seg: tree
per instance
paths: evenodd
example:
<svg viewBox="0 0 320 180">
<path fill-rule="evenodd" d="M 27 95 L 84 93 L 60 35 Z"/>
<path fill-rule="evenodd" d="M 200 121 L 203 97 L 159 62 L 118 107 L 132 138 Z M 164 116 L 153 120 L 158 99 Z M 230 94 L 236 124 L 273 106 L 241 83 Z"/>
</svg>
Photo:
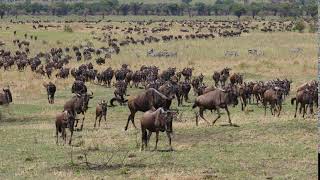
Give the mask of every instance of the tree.
<svg viewBox="0 0 320 180">
<path fill-rule="evenodd" d="M 104 14 L 106 13 L 108 14 L 112 14 L 112 11 L 117 8 L 119 4 L 118 0 L 100 0 L 100 3 L 102 7 L 103 14 L 103 18 L 104 18 Z"/>
<path fill-rule="evenodd" d="M 121 4 L 119 7 L 120 12 L 121 10 L 122 15 L 126 16 L 126 14 L 127 16 L 130 8 L 128 4 Z"/>
<path fill-rule="evenodd" d="M 6 12 L 7 8 L 6 4 L 2 3 L 0 5 L 0 17 L 2 20 L 5 14 L 5 10 Z"/>
<path fill-rule="evenodd" d="M 262 4 L 253 2 L 254 3 L 251 3 L 249 7 L 249 11 L 250 11 L 253 18 L 255 18 L 255 17 L 262 9 Z"/>
<path fill-rule="evenodd" d="M 202 2 L 198 3 L 194 3 L 196 4 L 194 5 L 196 12 L 197 10 L 197 15 L 201 15 L 199 16 L 204 15 L 205 15 L 206 9 L 206 4 L 202 3 Z"/>
<path fill-rule="evenodd" d="M 240 19 L 241 16 L 247 12 L 247 11 L 244 5 L 236 3 L 231 6 L 231 10 L 234 14 L 235 15 Z"/>
<path fill-rule="evenodd" d="M 191 0 L 181 0 L 183 4 L 187 7 L 188 11 L 188 14 L 190 18 L 191 16 L 190 3 L 193 1 Z"/>
<path fill-rule="evenodd" d="M 131 11 L 132 9 L 133 15 L 137 15 L 139 11 L 140 10 L 142 5 L 144 4 L 142 3 L 131 2 L 131 3 L 129 4 Z"/>
<path fill-rule="evenodd" d="M 295 25 L 294 30 L 298 30 L 301 34 L 305 28 L 305 24 L 303 20 L 299 20 Z"/>
</svg>

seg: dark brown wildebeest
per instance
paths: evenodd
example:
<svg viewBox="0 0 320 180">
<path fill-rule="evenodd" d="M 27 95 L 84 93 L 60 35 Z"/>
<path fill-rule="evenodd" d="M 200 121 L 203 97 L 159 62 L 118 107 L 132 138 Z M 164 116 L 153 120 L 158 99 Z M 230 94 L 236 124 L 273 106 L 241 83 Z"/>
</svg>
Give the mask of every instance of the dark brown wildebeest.
<svg viewBox="0 0 320 180">
<path fill-rule="evenodd" d="M 214 90 L 202 95 L 198 96 L 196 99 L 192 108 L 199 107 L 199 113 L 200 117 L 206 121 L 209 125 L 209 122 L 203 117 L 203 113 L 205 109 L 212 110 L 216 110 L 218 114 L 218 117 L 212 122 L 212 126 L 221 116 L 220 111 L 220 107 L 226 110 L 228 117 L 230 126 L 232 123 L 230 117 L 230 113 L 228 109 L 228 105 L 233 104 L 235 107 L 238 103 L 236 87 L 234 86 L 227 86 L 225 90 L 219 89 Z M 198 116 L 197 114 L 196 120 L 196 124 L 198 124 Z"/>
<path fill-rule="evenodd" d="M 145 112 L 153 108 L 157 108 L 162 107 L 167 111 L 170 107 L 167 102 L 169 99 L 169 101 L 173 99 L 174 95 L 168 96 L 168 97 L 164 95 L 155 89 L 154 88 L 150 88 L 148 89 L 137 96 L 135 97 L 129 97 L 128 102 L 128 107 L 130 111 L 130 115 L 128 117 L 127 124 L 126 122 L 125 130 L 129 129 L 128 128 L 128 127 L 130 120 L 135 128 L 136 128 L 134 121 L 134 119 L 136 112 L 141 111 L 141 112 Z"/>
<path fill-rule="evenodd" d="M 233 84 L 242 84 L 243 82 L 243 76 L 242 75 L 238 73 L 235 73 L 231 75 L 230 78 L 230 83 Z"/>
<path fill-rule="evenodd" d="M 270 105 L 270 110 L 272 115 L 274 115 L 276 114 L 275 111 L 278 111 L 278 116 L 279 118 L 282 107 L 282 90 L 278 87 L 275 87 L 268 89 L 264 92 L 263 96 L 263 100 L 262 101 L 264 106 L 265 112 L 265 116 L 268 102 Z"/>
<path fill-rule="evenodd" d="M 103 117 L 106 123 L 107 107 L 107 103 L 103 100 L 102 99 L 101 103 L 99 103 L 96 107 L 96 116 L 94 125 L 94 129 L 96 126 L 96 122 L 99 117 L 99 126 L 100 128 L 100 124 L 102 117 Z"/>
<path fill-rule="evenodd" d="M 3 88 L 3 93 L 0 93 L 0 105 L 6 105 L 12 102 L 12 96 L 11 92 L 9 88 Z"/>
<path fill-rule="evenodd" d="M 62 137 L 64 141 L 64 145 L 66 142 L 66 128 L 69 128 L 70 132 L 69 145 L 71 145 L 73 133 L 74 127 L 75 118 L 72 114 L 72 113 L 67 111 L 63 111 L 63 112 L 56 115 L 56 119 L 55 123 L 56 127 L 56 144 L 58 144 L 59 133 L 61 133 Z"/>
<path fill-rule="evenodd" d="M 141 151 L 144 150 L 144 147 L 148 148 L 147 147 L 148 141 L 149 141 L 152 134 L 152 132 L 156 132 L 156 142 L 154 150 L 157 150 L 157 146 L 159 137 L 159 132 L 166 132 L 169 142 L 170 150 L 173 150 L 171 144 L 171 133 L 173 132 L 172 128 L 172 124 L 173 118 L 176 114 L 178 112 L 170 111 L 166 111 L 162 108 L 161 107 L 156 110 L 149 110 L 144 113 L 141 119 L 141 128 L 142 136 Z M 147 131 L 148 129 L 149 133 Z"/>
<path fill-rule="evenodd" d="M 85 118 L 85 112 L 86 112 L 88 108 L 89 100 L 93 98 L 93 93 L 89 94 L 85 93 L 86 94 L 76 94 L 76 96 L 72 97 L 70 100 L 65 103 L 64 107 L 64 111 L 66 110 L 72 113 L 73 116 L 76 117 L 76 114 L 80 114 L 80 112 L 83 116 L 82 122 L 80 130 L 82 131 Z M 76 122 L 75 127 L 77 127 L 78 121 L 78 119 L 76 119 Z"/>
<path fill-rule="evenodd" d="M 215 85 L 217 88 L 219 83 L 220 77 L 220 73 L 216 71 L 215 71 L 213 75 L 212 76 L 213 81 L 214 79 Z"/>
<path fill-rule="evenodd" d="M 184 68 L 181 72 L 181 74 L 185 77 L 185 81 L 190 81 L 191 80 L 193 68 Z"/>
<path fill-rule="evenodd" d="M 292 98 L 291 100 L 291 104 L 294 105 L 295 100 L 296 102 L 295 114 L 294 116 L 296 119 L 297 110 L 300 103 L 299 113 L 300 112 L 301 114 L 301 109 L 303 109 L 303 119 L 306 113 L 306 107 L 309 106 L 311 114 L 313 114 L 313 110 L 314 94 L 317 94 L 317 92 L 312 89 L 305 88 L 305 89 L 297 91 L 296 97 Z"/>
<path fill-rule="evenodd" d="M 56 87 L 55 84 L 54 84 L 51 82 L 47 83 L 43 83 L 43 86 L 46 88 L 48 99 L 49 104 L 54 104 L 54 96 L 56 91 Z"/>
<path fill-rule="evenodd" d="M 72 84 L 71 92 L 76 94 L 80 94 L 87 93 L 87 88 L 84 82 L 79 80 L 75 80 L 77 81 L 74 81 L 73 86 Z"/>
</svg>

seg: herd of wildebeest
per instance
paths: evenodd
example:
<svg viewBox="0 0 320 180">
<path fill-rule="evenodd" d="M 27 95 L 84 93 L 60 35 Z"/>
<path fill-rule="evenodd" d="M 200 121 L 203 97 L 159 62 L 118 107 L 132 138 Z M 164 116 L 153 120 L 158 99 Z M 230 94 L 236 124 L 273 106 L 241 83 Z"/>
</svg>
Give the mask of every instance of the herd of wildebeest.
<svg viewBox="0 0 320 180">
<path fill-rule="evenodd" d="M 109 106 L 107 100 L 100 100 L 96 107 L 96 115 L 94 127 L 100 126 L 102 118 L 106 121 L 107 117 L 107 109 L 116 106 L 115 102 L 122 106 L 128 106 L 129 114 L 125 127 L 127 131 L 130 121 L 136 129 L 134 120 L 136 112 L 144 112 L 140 122 L 142 134 L 142 149 L 146 146 L 153 131 L 156 133 L 156 148 L 157 146 L 159 132 L 166 132 L 169 139 L 170 149 L 171 145 L 172 124 L 179 111 L 171 106 L 172 101 L 177 101 L 178 106 L 182 106 L 185 102 L 190 103 L 189 94 L 193 92 L 196 97 L 193 102 L 192 109 L 196 108 L 200 109 L 195 113 L 196 121 L 198 126 L 198 116 L 209 124 L 203 114 L 205 110 L 215 111 L 218 115 L 212 123 L 213 126 L 221 115 L 220 110 L 224 109 L 227 113 L 229 124 L 233 126 L 228 105 L 237 106 L 240 101 L 242 111 L 245 111 L 248 103 L 263 106 L 266 114 L 267 107 L 270 107 L 271 114 L 279 116 L 282 109 L 282 103 L 290 93 L 292 81 L 287 79 L 277 79 L 266 81 L 246 81 L 241 73 L 231 73 L 232 69 L 228 67 L 212 72 L 212 85 L 204 84 L 204 74 L 194 75 L 192 67 L 186 67 L 180 70 L 174 67 L 161 70 L 156 66 L 149 66 L 143 65 L 138 69 L 131 69 L 128 64 L 123 64 L 119 70 L 109 67 L 102 71 L 95 69 L 92 59 L 93 55 L 97 56 L 96 63 L 99 66 L 105 63 L 107 59 L 111 59 L 111 53 L 119 54 L 121 46 L 138 43 L 143 44 L 161 41 L 165 42 L 173 40 L 202 38 L 227 37 L 239 36 L 243 33 L 247 33 L 251 30 L 258 30 L 259 26 L 251 24 L 251 22 L 215 21 L 185 21 L 179 22 L 165 21 L 158 23 L 158 27 L 149 28 L 145 26 L 157 22 L 141 22 L 129 23 L 130 27 L 121 28 L 113 25 L 106 25 L 96 29 L 103 31 L 103 37 L 99 37 L 94 31 L 93 38 L 99 41 L 107 43 L 108 47 L 95 48 L 90 46 L 76 45 L 69 47 L 52 48 L 47 52 L 39 52 L 31 57 L 29 48 L 30 43 L 34 43 L 40 38 L 24 33 L 22 39 L 17 38 L 17 31 L 13 31 L 13 45 L 18 49 L 14 52 L 4 48 L 0 49 L 0 68 L 4 72 L 14 70 L 15 65 L 18 71 L 23 71 L 29 67 L 35 73 L 51 80 L 53 72 L 57 79 L 74 78 L 71 91 L 75 95 L 61 107 L 61 112 L 57 114 L 55 123 L 56 127 L 56 144 L 61 133 L 65 144 L 66 142 L 66 129 L 70 130 L 69 144 L 71 144 L 74 129 L 78 126 L 79 114 L 83 115 L 79 130 L 83 129 L 86 113 L 88 109 L 90 99 L 94 98 L 94 93 L 87 88 L 86 83 L 90 82 L 108 88 L 114 87 L 114 97 L 109 100 Z M 308 112 L 313 115 L 313 108 L 318 106 L 318 81 L 309 81 L 297 88 L 296 95 L 291 100 L 291 104 L 295 106 L 295 118 L 297 115 L 297 110 L 305 116 Z M 183 33 L 195 32 L 194 34 L 176 35 L 164 35 L 160 38 L 145 35 L 144 39 L 137 40 L 127 35 L 131 34 L 158 33 L 170 30 L 174 23 L 179 23 L 183 28 L 179 30 Z M 283 31 L 291 31 L 294 23 L 272 22 L 265 22 L 260 30 L 264 32 Z M 32 23 L 33 30 L 55 28 L 61 25 L 50 25 L 47 21 L 19 22 L 10 21 L 14 24 Z M 54 104 L 55 93 L 59 90 L 53 82 L 42 84 L 46 88 L 49 104 Z M 6 105 L 13 101 L 9 86 L 0 93 L 0 105 Z M 127 87 L 143 89 L 136 97 L 127 95 Z M 83 58 L 85 62 L 76 68 L 68 68 L 67 65 L 74 59 L 80 62 Z M 121 32 L 126 36 L 122 41 L 111 36 Z M 206 28 L 210 33 L 206 34 L 201 31 Z M 176 57 L 176 53 L 169 52 L 170 56 Z M 153 48 L 147 55 L 155 54 Z M 6 47 L 6 43 L 1 43 L 1 47 Z M 95 28 L 88 25 L 86 28 Z M 60 22 L 68 24 L 73 22 Z M 9 25 L 5 30 L 10 30 Z"/>
</svg>

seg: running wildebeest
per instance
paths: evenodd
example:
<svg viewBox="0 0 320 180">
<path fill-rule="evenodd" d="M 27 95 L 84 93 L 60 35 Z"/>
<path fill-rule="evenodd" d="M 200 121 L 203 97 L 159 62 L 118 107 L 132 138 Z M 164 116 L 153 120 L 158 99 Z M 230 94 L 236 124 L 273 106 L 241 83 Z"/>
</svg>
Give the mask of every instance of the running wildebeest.
<svg viewBox="0 0 320 180">
<path fill-rule="evenodd" d="M 200 107 L 199 108 L 199 116 L 209 124 L 209 122 L 204 118 L 203 114 L 204 110 L 208 109 L 209 110 L 216 110 L 218 114 L 218 116 L 212 123 L 212 125 L 221 117 L 220 112 L 220 108 L 222 108 L 226 110 L 228 117 L 230 126 L 232 123 L 230 117 L 230 113 L 228 109 L 228 105 L 233 104 L 234 107 L 238 104 L 237 93 L 235 86 L 227 86 L 224 90 L 222 89 L 216 89 L 205 94 L 201 95 L 197 97 L 192 108 Z M 196 120 L 196 124 L 198 124 L 198 116 L 197 114 Z"/>
<path fill-rule="evenodd" d="M 62 137 L 64 141 L 64 145 L 66 142 L 66 128 L 69 128 L 70 132 L 69 145 L 71 145 L 72 138 L 73 134 L 75 118 L 72 114 L 72 113 L 67 111 L 63 111 L 63 112 L 56 115 L 56 123 L 55 121 L 56 129 L 56 144 L 58 144 L 59 133 L 61 133 Z"/>
<path fill-rule="evenodd" d="M 94 129 L 96 126 L 96 122 L 99 117 L 99 126 L 100 128 L 100 124 L 102 117 L 103 117 L 106 123 L 107 107 L 107 103 L 103 100 L 102 99 L 101 103 L 99 103 L 96 107 L 96 116 L 94 125 Z"/>
<path fill-rule="evenodd" d="M 128 117 L 127 123 L 125 127 L 125 131 L 126 129 L 127 131 L 130 120 L 135 128 L 136 128 L 134 121 L 134 119 L 136 112 L 140 111 L 145 112 L 153 108 L 157 108 L 162 107 L 166 110 L 167 110 L 171 107 L 167 105 L 170 104 L 166 101 L 172 101 L 174 94 L 171 95 L 167 97 L 155 89 L 154 88 L 150 88 L 148 89 L 137 96 L 135 97 L 130 97 L 128 101 L 128 107 L 130 111 L 130 115 Z"/>
<path fill-rule="evenodd" d="M 161 107 L 156 110 L 149 110 L 144 113 L 141 119 L 141 126 L 142 138 L 141 151 L 144 150 L 144 147 L 147 147 L 148 141 L 149 141 L 152 134 L 152 132 L 156 132 L 156 142 L 154 150 L 157 150 L 157 146 L 159 137 L 159 131 L 163 132 L 165 131 L 167 135 L 169 142 L 170 150 L 172 150 L 171 141 L 171 133 L 173 132 L 172 128 L 172 124 L 173 118 L 176 114 L 177 112 L 170 111 L 166 111 L 162 108 Z M 149 133 L 148 135 L 147 131 L 148 129 Z"/>
<path fill-rule="evenodd" d="M 45 83 L 42 85 L 46 88 L 48 99 L 49 104 L 54 104 L 54 96 L 56 91 L 56 87 L 55 84 L 54 84 L 51 82 L 47 83 Z"/>
</svg>

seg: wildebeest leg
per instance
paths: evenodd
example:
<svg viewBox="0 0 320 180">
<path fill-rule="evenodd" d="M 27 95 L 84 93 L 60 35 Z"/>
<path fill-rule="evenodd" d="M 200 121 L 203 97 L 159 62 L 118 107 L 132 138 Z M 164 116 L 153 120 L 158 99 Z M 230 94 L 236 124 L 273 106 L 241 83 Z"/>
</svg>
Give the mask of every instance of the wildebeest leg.
<svg viewBox="0 0 320 180">
<path fill-rule="evenodd" d="M 137 128 L 135 125 L 134 121 L 135 113 L 137 112 L 131 112 L 131 113 L 128 117 L 127 123 L 125 127 L 125 132 L 128 128 L 128 126 L 130 121 L 130 119 L 132 123 L 135 128 Z"/>
<path fill-rule="evenodd" d="M 227 106 L 226 106 L 225 110 L 226 110 L 229 122 L 230 126 L 232 125 L 231 118 L 230 117 L 230 113 Z"/>
<path fill-rule="evenodd" d="M 58 144 L 58 127 L 56 125 L 56 144 Z"/>
<path fill-rule="evenodd" d="M 62 134 L 64 142 L 65 145 L 66 143 L 66 131 L 64 127 L 62 130 Z"/>
<path fill-rule="evenodd" d="M 69 145 L 71 145 L 73 133 L 73 126 L 70 126 L 69 131 L 70 129 L 70 136 L 69 141 Z"/>
<path fill-rule="evenodd" d="M 303 119 L 305 117 L 306 109 L 305 105 L 306 107 L 306 105 L 302 103 L 301 102 L 301 106 L 303 109 Z"/>
<path fill-rule="evenodd" d="M 159 131 L 156 131 L 156 142 L 154 150 L 157 150 L 157 146 L 159 138 Z"/>
<path fill-rule="evenodd" d="M 278 118 L 280 115 L 280 113 L 282 109 L 282 105 L 280 104 L 278 104 Z"/>
<path fill-rule="evenodd" d="M 295 113 L 294 118 L 296 118 L 297 111 L 298 107 L 298 101 L 296 101 Z"/>
<path fill-rule="evenodd" d="M 152 133 L 150 130 L 147 137 L 147 144 L 149 142 L 151 137 Z"/>
<path fill-rule="evenodd" d="M 217 120 L 221 117 L 220 110 L 220 108 L 218 106 L 217 109 L 216 108 L 218 115 L 218 116 L 212 123 L 213 126 Z M 228 111 L 227 110 L 227 112 L 228 112 Z"/>
<path fill-rule="evenodd" d="M 102 115 L 104 116 L 104 120 L 106 124 L 106 115 Z"/>
<path fill-rule="evenodd" d="M 265 102 L 263 102 L 264 108 L 265 111 L 264 112 L 265 117 L 266 115 L 267 103 Z"/>
<path fill-rule="evenodd" d="M 100 115 L 99 118 L 99 126 L 100 128 L 100 124 L 102 117 L 102 115 Z"/>
<path fill-rule="evenodd" d="M 144 150 L 144 146 L 148 147 L 147 146 L 147 132 L 145 128 L 141 127 L 142 134 L 141 137 L 142 135 L 141 140 L 141 146 L 140 151 Z"/>
<path fill-rule="evenodd" d="M 204 118 L 203 114 L 204 110 L 203 108 L 199 108 L 199 114 L 201 118 L 207 122 L 207 124 L 211 124 Z"/>
<path fill-rule="evenodd" d="M 168 132 L 166 132 L 169 142 L 170 149 L 168 150 L 172 151 L 173 149 L 171 143 L 171 134 Z"/>
<path fill-rule="evenodd" d="M 80 130 L 82 131 L 84 123 L 85 117 L 84 112 L 83 114 L 82 112 L 83 116 L 82 122 Z"/>
<path fill-rule="evenodd" d="M 94 126 L 94 129 L 96 127 L 96 123 L 97 119 L 99 116 L 100 115 L 96 115 Z"/>
<path fill-rule="evenodd" d="M 275 115 L 273 114 L 274 104 L 273 103 L 270 103 L 270 110 L 272 115 Z"/>
</svg>

